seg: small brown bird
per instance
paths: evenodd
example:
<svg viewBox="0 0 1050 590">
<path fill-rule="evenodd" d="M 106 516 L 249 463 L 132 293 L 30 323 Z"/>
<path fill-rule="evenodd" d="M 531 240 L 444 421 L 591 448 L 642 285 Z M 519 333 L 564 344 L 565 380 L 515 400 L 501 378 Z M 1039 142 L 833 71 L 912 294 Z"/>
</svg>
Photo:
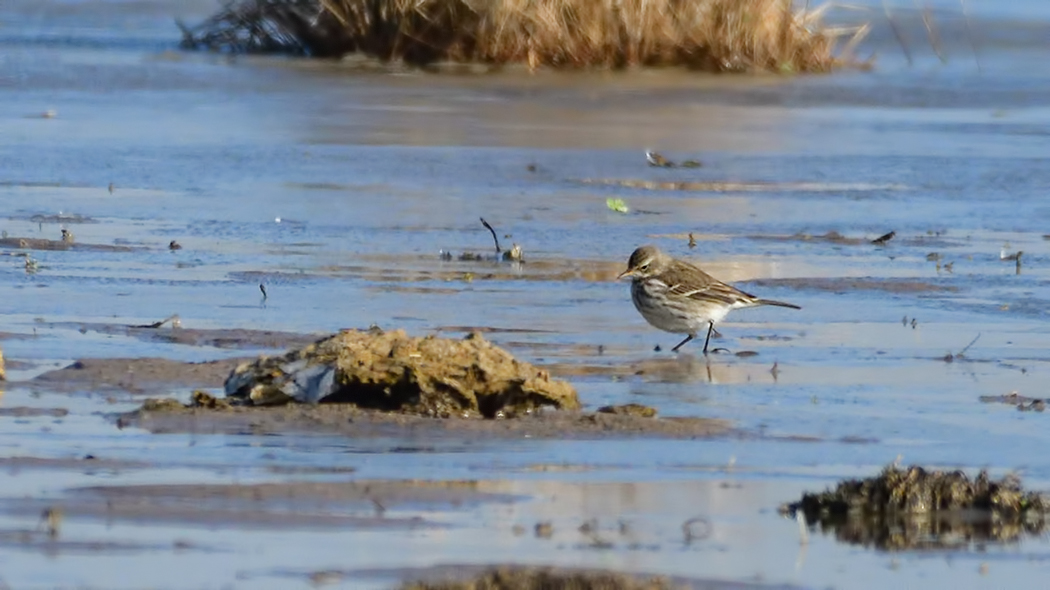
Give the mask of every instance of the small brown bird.
<svg viewBox="0 0 1050 590">
<path fill-rule="evenodd" d="M 720 321 L 732 310 L 766 305 L 802 309 L 794 304 L 758 298 L 720 281 L 690 263 L 673 258 L 653 245 L 638 247 L 630 256 L 627 269 L 617 278 L 632 277 L 631 294 L 634 305 L 648 323 L 657 328 L 672 333 L 687 334 L 686 338 L 674 347 L 673 352 L 695 338 L 700 330 L 708 328 L 703 351 L 707 354 L 710 337 L 715 323 Z"/>
<path fill-rule="evenodd" d="M 182 249 L 182 246 L 175 240 L 171 240 L 169 244 L 169 250 L 178 250 Z"/>
</svg>

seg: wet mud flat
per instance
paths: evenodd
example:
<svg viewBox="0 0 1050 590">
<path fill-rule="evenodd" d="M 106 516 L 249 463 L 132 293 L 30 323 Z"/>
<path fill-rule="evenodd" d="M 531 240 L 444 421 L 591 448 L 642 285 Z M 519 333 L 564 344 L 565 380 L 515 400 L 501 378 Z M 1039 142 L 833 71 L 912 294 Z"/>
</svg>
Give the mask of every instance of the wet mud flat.
<svg viewBox="0 0 1050 590">
<path fill-rule="evenodd" d="M 117 416 L 118 427 L 140 427 L 154 432 L 235 433 L 325 432 L 355 437 L 369 436 L 424 435 L 557 438 L 637 435 L 682 438 L 708 437 L 728 431 L 726 421 L 693 417 L 659 418 L 654 408 L 634 403 L 599 407 L 595 412 L 583 412 L 573 386 L 487 342 L 479 332 L 472 332 L 461 340 L 435 336 L 414 339 L 401 330 L 390 332 L 374 329 L 366 331 L 346 330 L 279 355 L 264 355 L 256 359 L 235 358 L 196 363 L 159 358 L 79 360 L 64 368 L 43 373 L 26 384 L 53 391 L 93 391 L 120 390 L 136 394 L 198 387 L 215 388 L 225 383 L 226 397 L 214 397 L 201 389 L 194 392 L 188 405 L 171 398 L 147 399 L 138 410 Z M 237 342 L 256 342 L 274 335 L 241 330 L 228 333 L 237 335 Z M 197 331 L 181 342 L 213 341 L 221 330 Z M 62 409 L 25 409 L 22 413 L 58 412 Z M 284 334 L 283 343 L 295 342 L 299 337 Z"/>
<path fill-rule="evenodd" d="M 206 17 L 215 3 L 15 2 L 0 5 L 1 34 L 19 84 L 0 87 L 4 199 L 0 294 L 11 305 L 0 321 L 10 378 L 0 401 L 0 585 L 109 588 L 238 586 L 390 588 L 416 579 L 439 585 L 441 564 L 489 586 L 547 579 L 606 578 L 611 563 L 705 587 L 885 587 L 922 584 L 1020 586 L 1046 579 L 1047 543 L 1038 522 L 1014 522 L 982 507 L 832 528 L 807 515 L 805 533 L 776 507 L 839 481 L 869 476 L 898 455 L 928 471 L 993 472 L 1022 468 L 1026 489 L 1048 488 L 1050 465 L 1037 451 L 1047 445 L 1041 375 L 1046 369 L 1045 110 L 1045 47 L 1041 39 L 1023 51 L 978 42 L 983 72 L 953 52 L 948 64 L 917 51 L 910 67 L 887 25 L 875 31 L 881 59 L 874 75 L 714 79 L 663 71 L 623 76 L 444 76 L 361 74 L 338 64 L 176 53 L 171 15 Z M 282 376 L 299 375 L 289 354 L 337 330 L 374 324 L 419 336 L 477 331 L 551 379 L 569 379 L 584 410 L 535 410 L 498 418 L 425 416 L 340 405 L 224 406 L 219 400 L 229 373 L 267 353 Z M 786 319 L 757 310 L 732 315 L 718 343 L 735 354 L 666 354 L 678 338 L 645 325 L 616 279 L 630 250 L 650 241 L 747 290 L 798 303 L 806 311 Z M 521 244 L 525 262 L 497 260 L 479 215 L 492 222 L 505 245 Z M 655 168 L 645 162 L 648 148 L 703 167 Z M 979 15 L 978 34 L 1019 29 Z M 115 27 L 98 15 L 126 15 L 130 27 Z M 928 29 L 915 18 L 908 38 L 925 39 Z M 174 312 L 184 325 L 148 327 Z M 547 573 L 504 564 L 551 565 Z M 296 393 L 282 377 L 265 384 Z M 42 367 L 68 367 L 34 379 Z"/>
<path fill-rule="evenodd" d="M 705 438 L 727 434 L 732 427 L 726 421 L 708 418 L 664 418 L 618 413 L 618 408 L 588 412 L 561 410 L 539 410 L 507 419 L 461 418 L 435 418 L 362 409 L 348 404 L 289 405 L 276 407 L 242 407 L 230 406 L 215 408 L 187 407 L 173 400 L 149 401 L 139 410 L 114 418 L 120 427 L 138 427 L 155 433 L 270 434 L 316 432 L 333 433 L 350 437 L 470 438 L 479 437 L 497 439 L 620 439 L 626 437 L 647 437 L 689 439 Z"/>
</svg>

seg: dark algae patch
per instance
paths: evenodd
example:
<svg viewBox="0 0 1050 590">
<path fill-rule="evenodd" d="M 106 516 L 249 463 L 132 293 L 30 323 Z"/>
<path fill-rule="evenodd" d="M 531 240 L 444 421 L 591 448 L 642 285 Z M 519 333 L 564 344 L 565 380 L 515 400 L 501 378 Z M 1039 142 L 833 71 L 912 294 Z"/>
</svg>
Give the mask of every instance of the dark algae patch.
<svg viewBox="0 0 1050 590">
<path fill-rule="evenodd" d="M 578 409 L 580 404 L 574 388 L 567 382 L 551 378 L 547 371 L 517 360 L 476 333 L 459 340 L 433 336 L 411 337 L 401 330 L 391 332 L 347 330 L 281 356 L 266 357 L 238 366 L 226 381 L 226 393 L 233 401 L 253 405 L 272 405 L 293 402 L 315 403 L 319 401 L 349 403 L 361 408 L 415 414 L 432 417 L 505 417 L 541 408 Z"/>
<path fill-rule="evenodd" d="M 1024 534 L 1041 535 L 1046 527 L 1046 516 L 1050 503 L 1044 494 L 1023 490 L 1019 478 L 1012 474 L 995 481 L 983 470 L 973 479 L 961 471 L 928 470 L 920 466 L 900 467 L 892 464 L 874 478 L 844 480 L 833 489 L 818 493 L 805 493 L 800 501 L 781 506 L 780 513 L 797 517 L 801 514 L 807 523 L 834 534 L 841 541 L 889 550 L 941 548 L 963 546 L 971 542 L 1005 542 L 1019 539 Z"/>
<path fill-rule="evenodd" d="M 508 566 L 493 568 L 468 579 L 451 579 L 427 581 L 414 581 L 403 583 L 397 590 L 673 590 L 692 587 L 687 584 L 677 583 L 666 577 L 633 575 L 602 571 L 589 571 L 540 567 L 516 567 Z"/>
</svg>

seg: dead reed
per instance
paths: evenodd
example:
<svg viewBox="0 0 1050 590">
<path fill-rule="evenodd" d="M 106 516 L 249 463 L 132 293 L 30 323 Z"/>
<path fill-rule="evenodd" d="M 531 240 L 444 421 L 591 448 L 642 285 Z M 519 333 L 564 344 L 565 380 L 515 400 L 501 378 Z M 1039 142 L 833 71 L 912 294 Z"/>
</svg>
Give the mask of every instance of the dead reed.
<svg viewBox="0 0 1050 590">
<path fill-rule="evenodd" d="M 498 65 L 524 64 L 533 69 L 543 66 L 558 68 L 611 68 L 679 66 L 714 72 L 763 71 L 788 72 L 826 72 L 846 58 L 835 54 L 835 41 L 842 31 L 828 29 L 821 21 L 823 10 L 794 9 L 791 0 L 237 0 L 226 5 L 218 14 L 195 28 L 183 27 L 185 47 L 240 52 L 280 51 L 332 58 L 356 52 L 381 60 L 421 65 L 444 61 Z"/>
</svg>

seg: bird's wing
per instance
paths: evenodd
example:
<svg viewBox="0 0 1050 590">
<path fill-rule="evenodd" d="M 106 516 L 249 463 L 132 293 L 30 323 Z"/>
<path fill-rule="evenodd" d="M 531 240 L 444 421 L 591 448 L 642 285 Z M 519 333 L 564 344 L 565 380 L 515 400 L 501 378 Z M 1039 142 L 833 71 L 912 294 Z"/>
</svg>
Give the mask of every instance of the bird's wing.
<svg viewBox="0 0 1050 590">
<path fill-rule="evenodd" d="M 668 286 L 668 293 L 674 295 L 700 301 L 713 301 L 730 305 L 745 305 L 756 302 L 756 297 L 718 280 L 705 273 L 699 269 L 694 267 L 694 272 L 686 274 L 686 278 L 674 284 Z"/>
</svg>

